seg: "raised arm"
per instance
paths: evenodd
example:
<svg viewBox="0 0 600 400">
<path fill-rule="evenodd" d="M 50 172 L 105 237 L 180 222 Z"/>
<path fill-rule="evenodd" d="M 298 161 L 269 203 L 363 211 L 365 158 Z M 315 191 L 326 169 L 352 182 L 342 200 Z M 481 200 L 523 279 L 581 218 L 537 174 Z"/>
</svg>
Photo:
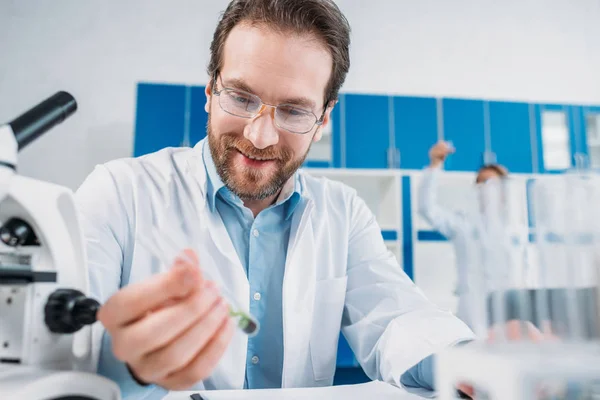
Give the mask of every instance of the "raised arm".
<svg viewBox="0 0 600 400">
<path fill-rule="evenodd" d="M 430 164 L 424 171 L 418 189 L 418 209 L 419 215 L 423 218 L 436 230 L 448 238 L 451 239 L 459 228 L 462 222 L 462 218 L 454 212 L 445 209 L 438 204 L 437 194 L 438 186 L 438 179 L 443 163 L 448 155 L 455 150 L 445 142 L 441 141 L 433 146 L 430 150 Z"/>
</svg>

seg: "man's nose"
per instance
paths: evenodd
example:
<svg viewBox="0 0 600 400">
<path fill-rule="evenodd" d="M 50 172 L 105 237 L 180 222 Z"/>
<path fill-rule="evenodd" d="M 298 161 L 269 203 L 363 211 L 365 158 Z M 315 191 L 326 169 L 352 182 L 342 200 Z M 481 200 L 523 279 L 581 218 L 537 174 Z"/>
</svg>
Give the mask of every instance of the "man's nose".
<svg viewBox="0 0 600 400">
<path fill-rule="evenodd" d="M 275 107 L 269 106 L 263 104 L 258 113 L 244 129 L 244 137 L 250 141 L 251 141 L 254 146 L 259 149 L 263 149 L 278 143 L 279 139 L 279 132 L 275 124 L 274 117 L 275 119 Z"/>
</svg>

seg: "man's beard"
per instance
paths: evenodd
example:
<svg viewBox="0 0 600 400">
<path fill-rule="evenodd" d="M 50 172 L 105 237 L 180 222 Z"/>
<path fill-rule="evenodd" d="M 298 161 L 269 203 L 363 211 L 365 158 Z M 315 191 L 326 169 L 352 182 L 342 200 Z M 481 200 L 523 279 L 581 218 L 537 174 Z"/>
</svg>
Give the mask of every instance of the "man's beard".
<svg viewBox="0 0 600 400">
<path fill-rule="evenodd" d="M 262 200 L 277 194 L 294 173 L 299 169 L 304 162 L 310 149 L 299 159 L 293 159 L 293 150 L 286 148 L 279 148 L 272 146 L 262 149 L 255 148 L 250 141 L 235 133 L 224 133 L 216 135 L 212 131 L 209 115 L 207 131 L 209 147 L 216 169 L 222 181 L 229 190 L 243 200 Z M 256 168 L 238 163 L 234 160 L 238 152 L 254 158 L 274 160 L 275 167 Z"/>
</svg>

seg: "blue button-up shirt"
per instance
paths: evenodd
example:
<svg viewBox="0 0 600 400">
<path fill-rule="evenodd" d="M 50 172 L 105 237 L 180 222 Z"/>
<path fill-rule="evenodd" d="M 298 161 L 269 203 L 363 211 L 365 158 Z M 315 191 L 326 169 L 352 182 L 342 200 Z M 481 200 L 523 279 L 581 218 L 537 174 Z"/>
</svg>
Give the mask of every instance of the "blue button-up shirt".
<svg viewBox="0 0 600 400">
<path fill-rule="evenodd" d="M 278 201 L 254 217 L 250 209 L 246 208 L 240 198 L 225 187 L 217 172 L 207 144 L 204 144 L 204 159 L 209 180 L 207 193 L 209 206 L 213 213 L 216 209 L 220 215 L 247 275 L 250 288 L 250 313 L 256 317 L 260 324 L 260 332 L 255 336 L 248 339 L 245 387 L 250 388 L 280 388 L 282 383 L 283 349 L 282 293 L 284 271 L 291 225 L 291 217 L 301 198 L 297 177 L 292 178 L 293 191 L 279 197 Z"/>
<path fill-rule="evenodd" d="M 284 191 L 274 204 L 262 211 L 254 218 L 251 210 L 245 207 L 241 199 L 226 188 L 217 172 L 207 143 L 204 143 L 203 156 L 208 178 L 207 193 L 209 206 L 212 212 L 217 211 L 222 219 L 241 262 L 245 269 L 250 287 L 250 313 L 258 319 L 261 328 L 256 336 L 249 338 L 247 350 L 245 387 L 250 389 L 265 388 L 280 388 L 282 383 L 283 353 L 282 289 L 288 241 L 290 236 L 291 218 L 301 198 L 301 187 L 296 175 L 288 185 L 293 185 L 293 190 Z M 405 373 L 401 380 L 404 385 L 428 388 L 433 388 L 433 357 L 428 357 Z"/>
</svg>

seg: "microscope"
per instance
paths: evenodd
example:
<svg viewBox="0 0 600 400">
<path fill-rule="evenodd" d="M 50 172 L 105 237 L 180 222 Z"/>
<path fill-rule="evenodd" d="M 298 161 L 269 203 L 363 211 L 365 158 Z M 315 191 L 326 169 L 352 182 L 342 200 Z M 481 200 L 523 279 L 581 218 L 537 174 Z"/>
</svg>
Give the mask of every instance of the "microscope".
<svg viewBox="0 0 600 400">
<path fill-rule="evenodd" d="M 8 124 L 0 125 L 0 399 L 28 400 L 120 400 L 120 391 L 114 382 L 93 373 L 91 325 L 95 323 L 99 302 L 87 297 L 88 281 L 85 248 L 72 191 L 62 186 L 16 175 L 18 152 L 47 131 L 73 114 L 78 108 L 75 100 L 68 92 L 58 92 L 24 113 Z"/>
</svg>

